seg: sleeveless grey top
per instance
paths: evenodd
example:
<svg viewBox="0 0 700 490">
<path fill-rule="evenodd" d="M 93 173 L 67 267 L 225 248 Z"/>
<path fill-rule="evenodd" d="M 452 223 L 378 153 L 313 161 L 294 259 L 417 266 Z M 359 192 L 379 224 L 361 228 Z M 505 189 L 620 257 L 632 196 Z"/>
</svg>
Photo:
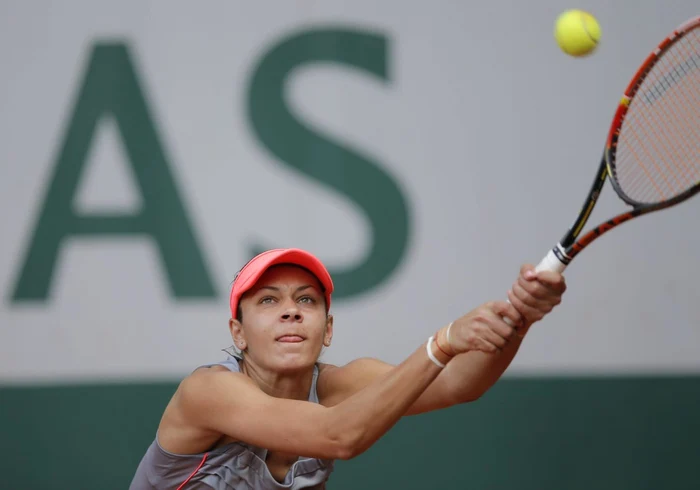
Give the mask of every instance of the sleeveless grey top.
<svg viewBox="0 0 700 490">
<path fill-rule="evenodd" d="M 168 452 L 161 447 L 157 436 L 147 450 L 138 467 L 129 490 L 212 490 L 269 490 L 326 489 L 325 484 L 333 469 L 333 461 L 309 458 L 299 458 L 292 466 L 281 483 L 273 478 L 265 463 L 267 450 L 241 442 L 234 442 L 201 454 L 181 455 Z M 239 358 L 229 357 L 225 361 L 201 367 L 221 365 L 234 372 L 240 372 Z M 315 366 L 309 397 L 309 402 L 318 403 L 316 388 L 319 367 Z"/>
</svg>

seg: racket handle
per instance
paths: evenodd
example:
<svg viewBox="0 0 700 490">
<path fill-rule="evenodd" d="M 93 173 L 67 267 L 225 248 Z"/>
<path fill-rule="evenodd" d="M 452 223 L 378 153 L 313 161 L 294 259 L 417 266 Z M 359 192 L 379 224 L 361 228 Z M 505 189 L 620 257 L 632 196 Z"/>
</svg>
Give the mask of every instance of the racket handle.
<svg viewBox="0 0 700 490">
<path fill-rule="evenodd" d="M 536 272 L 544 271 L 544 270 L 556 272 L 561 273 L 566 269 L 567 265 L 562 262 L 556 255 L 552 249 L 548 253 L 540 262 L 536 267 Z"/>
</svg>

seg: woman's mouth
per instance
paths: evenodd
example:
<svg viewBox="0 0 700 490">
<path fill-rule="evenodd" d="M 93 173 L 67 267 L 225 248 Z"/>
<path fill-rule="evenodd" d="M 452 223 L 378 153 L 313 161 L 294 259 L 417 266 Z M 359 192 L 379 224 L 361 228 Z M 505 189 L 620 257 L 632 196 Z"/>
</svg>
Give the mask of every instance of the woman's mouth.
<svg viewBox="0 0 700 490">
<path fill-rule="evenodd" d="M 287 343 L 296 343 L 301 342 L 305 339 L 303 337 L 296 335 L 283 335 L 277 339 L 277 341 Z"/>
</svg>

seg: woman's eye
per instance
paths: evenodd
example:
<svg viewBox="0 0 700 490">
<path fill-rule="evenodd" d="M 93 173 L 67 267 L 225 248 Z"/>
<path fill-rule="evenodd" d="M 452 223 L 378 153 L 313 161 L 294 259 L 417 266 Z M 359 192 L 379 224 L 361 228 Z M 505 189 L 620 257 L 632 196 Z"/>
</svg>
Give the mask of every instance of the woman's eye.
<svg viewBox="0 0 700 490">
<path fill-rule="evenodd" d="M 308 296 L 304 296 L 299 299 L 300 302 L 305 303 L 312 303 L 315 301 L 312 297 Z"/>
<path fill-rule="evenodd" d="M 274 301 L 274 299 L 275 298 L 267 296 L 269 297 L 265 297 L 261 298 L 260 303 L 263 304 L 268 304 Z"/>
</svg>

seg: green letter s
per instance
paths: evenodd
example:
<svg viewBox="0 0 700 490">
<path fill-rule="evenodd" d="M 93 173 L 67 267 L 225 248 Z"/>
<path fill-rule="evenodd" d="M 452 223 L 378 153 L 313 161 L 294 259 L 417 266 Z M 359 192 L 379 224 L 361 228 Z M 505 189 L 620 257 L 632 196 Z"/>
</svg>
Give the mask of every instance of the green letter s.
<svg viewBox="0 0 700 490">
<path fill-rule="evenodd" d="M 400 263 L 407 249 L 410 225 L 406 200 L 396 182 L 380 166 L 344 145 L 332 141 L 308 128 L 291 113 L 283 97 L 283 90 L 286 79 L 292 71 L 306 64 L 322 62 L 344 64 L 387 81 L 387 41 L 385 36 L 350 30 L 331 29 L 306 31 L 286 39 L 272 47 L 262 58 L 253 73 L 248 102 L 249 117 L 256 135 L 265 147 L 283 163 L 345 195 L 361 208 L 371 223 L 372 239 L 370 250 L 363 262 L 350 269 L 331 270 L 336 287 L 335 296 L 340 298 L 356 295 L 376 286 L 389 277 Z"/>
</svg>

